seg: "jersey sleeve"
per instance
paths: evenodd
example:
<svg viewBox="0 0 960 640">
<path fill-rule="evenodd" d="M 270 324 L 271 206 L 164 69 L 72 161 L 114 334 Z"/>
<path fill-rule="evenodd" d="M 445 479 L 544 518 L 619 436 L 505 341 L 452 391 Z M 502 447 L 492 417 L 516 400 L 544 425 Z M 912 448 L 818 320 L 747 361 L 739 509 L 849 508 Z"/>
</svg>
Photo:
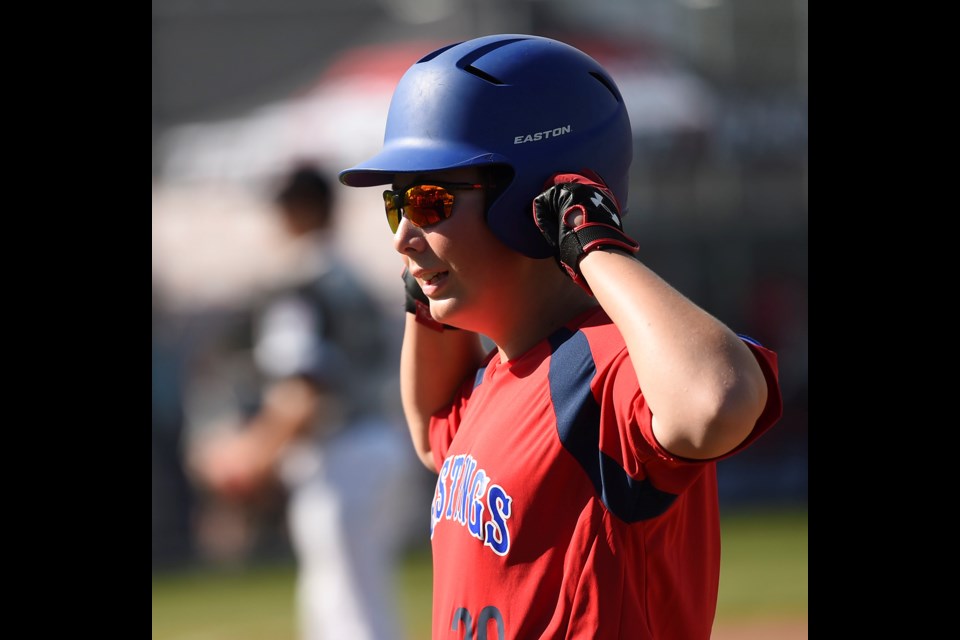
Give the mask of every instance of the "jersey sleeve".
<svg viewBox="0 0 960 640">
<path fill-rule="evenodd" d="M 652 429 L 652 414 L 642 394 L 638 392 L 632 397 L 631 406 L 633 426 L 639 429 L 642 435 L 643 445 L 638 449 L 644 453 L 651 453 L 661 459 L 679 463 L 694 464 L 721 460 L 736 454 L 754 442 L 778 420 L 782 413 L 782 401 L 778 378 L 778 366 L 776 354 L 751 339 L 740 336 L 754 355 L 762 370 L 767 383 L 767 403 L 749 435 L 736 447 L 723 455 L 708 459 L 689 460 L 675 455 L 663 448 L 657 440 Z"/>
<path fill-rule="evenodd" d="M 601 406 L 607 407 L 601 417 L 600 447 L 602 452 L 616 462 L 631 477 L 638 480 L 650 479 L 658 489 L 678 495 L 697 478 L 707 464 L 734 455 L 751 444 L 771 427 L 780 417 L 782 405 L 778 381 L 777 362 L 775 353 L 753 342 L 744 340 L 760 364 L 768 383 L 768 400 L 765 408 L 748 437 L 737 447 L 723 455 L 710 459 L 685 459 L 666 450 L 655 438 L 652 428 L 652 413 L 641 390 L 630 358 L 625 349 L 616 355 L 595 382 L 594 393 L 598 395 Z"/>
</svg>

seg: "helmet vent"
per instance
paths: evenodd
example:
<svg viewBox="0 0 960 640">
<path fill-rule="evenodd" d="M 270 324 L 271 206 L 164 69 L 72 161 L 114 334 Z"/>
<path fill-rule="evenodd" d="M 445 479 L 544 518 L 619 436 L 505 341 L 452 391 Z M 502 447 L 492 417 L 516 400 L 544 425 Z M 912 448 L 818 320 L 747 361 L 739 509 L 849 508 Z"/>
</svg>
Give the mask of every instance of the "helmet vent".
<svg viewBox="0 0 960 640">
<path fill-rule="evenodd" d="M 440 48 L 426 55 L 419 60 L 418 60 L 416 64 L 427 62 L 433 59 L 445 51 L 459 44 L 463 44 L 461 42 L 457 42 Z"/>
<path fill-rule="evenodd" d="M 471 65 L 464 68 L 465 71 L 474 75 L 495 85 L 503 85 L 504 82 L 493 76 Z"/>
<path fill-rule="evenodd" d="M 622 102 L 622 97 L 617 89 L 606 76 L 597 72 L 588 72 L 592 76 L 607 88 L 617 102 Z"/>
</svg>

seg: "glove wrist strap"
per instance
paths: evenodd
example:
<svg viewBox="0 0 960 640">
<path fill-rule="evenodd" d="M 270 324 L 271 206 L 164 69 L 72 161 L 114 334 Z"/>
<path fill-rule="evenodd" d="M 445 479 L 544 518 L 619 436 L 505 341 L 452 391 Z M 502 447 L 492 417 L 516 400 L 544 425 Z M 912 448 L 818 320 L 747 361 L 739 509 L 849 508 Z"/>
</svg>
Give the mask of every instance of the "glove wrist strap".
<svg viewBox="0 0 960 640">
<path fill-rule="evenodd" d="M 617 231 L 606 225 L 592 225 L 588 224 L 569 233 L 561 243 L 560 257 L 558 261 L 574 282 L 593 297 L 593 293 L 582 274 L 579 264 L 583 257 L 595 250 L 605 248 L 616 248 L 634 255 L 639 249 L 639 244 L 627 235 Z"/>
</svg>

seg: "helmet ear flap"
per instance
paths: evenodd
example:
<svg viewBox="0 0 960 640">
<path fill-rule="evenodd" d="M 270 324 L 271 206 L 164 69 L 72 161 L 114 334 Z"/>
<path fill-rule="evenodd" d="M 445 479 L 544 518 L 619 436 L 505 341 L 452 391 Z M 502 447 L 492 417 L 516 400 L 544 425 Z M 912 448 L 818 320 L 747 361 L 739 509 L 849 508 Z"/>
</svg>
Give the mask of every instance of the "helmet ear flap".
<svg viewBox="0 0 960 640">
<path fill-rule="evenodd" d="M 486 200 L 485 205 L 485 215 L 498 199 L 509 187 L 513 181 L 515 176 L 515 171 L 510 165 L 504 164 L 492 164 L 481 166 L 483 181 L 487 186 L 485 193 Z"/>
</svg>

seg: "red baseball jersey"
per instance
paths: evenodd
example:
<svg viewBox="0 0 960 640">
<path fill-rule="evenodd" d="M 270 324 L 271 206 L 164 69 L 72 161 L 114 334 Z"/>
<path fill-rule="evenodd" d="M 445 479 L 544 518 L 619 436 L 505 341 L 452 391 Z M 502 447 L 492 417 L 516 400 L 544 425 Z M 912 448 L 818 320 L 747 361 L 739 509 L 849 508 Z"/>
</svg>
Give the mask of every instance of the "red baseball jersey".
<svg viewBox="0 0 960 640">
<path fill-rule="evenodd" d="M 715 613 L 720 567 L 720 528 L 715 461 L 682 460 L 662 449 L 653 437 L 650 413 L 621 334 L 600 307 L 586 312 L 517 359 L 502 364 L 494 349 L 473 380 L 466 381 L 449 408 L 432 417 L 429 439 L 439 473 L 430 517 L 433 560 L 432 638 L 483 640 L 559 638 L 688 640 L 709 639 Z M 775 354 L 745 338 L 763 368 L 768 382 L 768 404 L 750 436 L 727 457 L 749 445 L 778 419 L 782 411 Z"/>
</svg>

